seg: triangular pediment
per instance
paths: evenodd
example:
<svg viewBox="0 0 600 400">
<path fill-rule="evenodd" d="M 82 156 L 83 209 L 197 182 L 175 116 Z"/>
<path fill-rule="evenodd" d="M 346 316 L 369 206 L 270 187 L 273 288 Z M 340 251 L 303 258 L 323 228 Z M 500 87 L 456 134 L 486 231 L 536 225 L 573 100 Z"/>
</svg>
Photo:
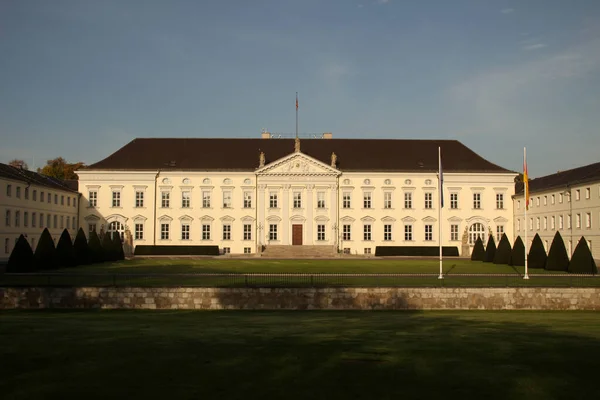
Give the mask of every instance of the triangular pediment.
<svg viewBox="0 0 600 400">
<path fill-rule="evenodd" d="M 325 176 L 323 175 L 335 176 L 340 175 L 340 171 L 314 158 L 300 152 L 296 152 L 288 155 L 264 166 L 258 169 L 256 173 L 260 175 L 274 175 L 278 176 L 293 175 L 297 176 L 301 175 L 306 176 Z"/>
</svg>

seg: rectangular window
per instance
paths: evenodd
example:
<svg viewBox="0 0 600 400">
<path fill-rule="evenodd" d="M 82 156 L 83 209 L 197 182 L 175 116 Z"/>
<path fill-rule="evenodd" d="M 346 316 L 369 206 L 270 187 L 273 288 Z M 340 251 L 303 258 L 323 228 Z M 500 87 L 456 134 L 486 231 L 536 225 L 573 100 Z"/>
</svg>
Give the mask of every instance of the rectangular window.
<svg viewBox="0 0 600 400">
<path fill-rule="evenodd" d="M 412 209 L 412 192 L 405 192 L 404 195 L 404 208 L 407 209 Z"/>
<path fill-rule="evenodd" d="M 27 201 L 29 198 L 29 189 L 27 186 L 24 190 L 24 197 Z"/>
<path fill-rule="evenodd" d="M 39 222 L 39 226 L 40 228 L 44 228 L 44 214 L 42 213 L 40 213 Z"/>
<path fill-rule="evenodd" d="M 543 219 L 543 229 L 546 230 L 548 229 L 548 224 L 547 226 L 548 219 L 549 218 L 545 217 Z"/>
<path fill-rule="evenodd" d="M 293 195 L 293 208 L 302 208 L 302 196 L 301 192 L 294 192 Z"/>
<path fill-rule="evenodd" d="M 144 207 L 144 192 L 142 191 L 136 191 L 135 196 L 135 206 L 136 208 L 140 208 Z"/>
<path fill-rule="evenodd" d="M 252 225 L 250 224 L 244 224 L 243 227 L 243 240 L 252 240 Z"/>
<path fill-rule="evenodd" d="M 411 225 L 405 225 L 404 228 L 404 240 L 407 241 L 412 241 L 413 239 L 413 226 Z"/>
<path fill-rule="evenodd" d="M 363 208 L 367 209 L 371 208 L 371 193 L 369 192 L 364 192 L 363 195 Z"/>
<path fill-rule="evenodd" d="M 538 216 L 536 219 L 536 230 L 540 230 L 540 219 Z"/>
<path fill-rule="evenodd" d="M 346 209 L 347 209 L 351 208 L 351 196 L 350 192 L 344 192 L 343 195 L 343 208 Z"/>
<path fill-rule="evenodd" d="M 89 239 L 89 234 L 93 233 L 91 232 L 96 232 L 96 224 L 94 223 L 90 223 L 88 226 L 88 233 L 89 231 L 88 237 Z"/>
<path fill-rule="evenodd" d="M 371 248 L 364 248 L 364 254 L 371 254 Z"/>
<path fill-rule="evenodd" d="M 56 229 L 57 229 L 58 225 L 57 221 L 58 221 L 57 217 L 59 216 L 55 215 L 53 217 L 53 228 Z"/>
<path fill-rule="evenodd" d="M 432 209 L 433 202 L 432 199 L 433 194 L 430 192 L 426 192 L 425 195 L 425 209 Z"/>
<path fill-rule="evenodd" d="M 551 224 L 550 229 L 553 230 L 555 229 L 556 225 L 555 221 L 555 216 L 552 216 L 551 219 Z"/>
<path fill-rule="evenodd" d="M 67 206 L 71 206 L 71 198 L 69 197 L 67 197 Z"/>
<path fill-rule="evenodd" d="M 47 221 L 46 226 L 49 229 L 51 229 L 51 214 L 48 214 L 47 216 L 46 223 Z"/>
<path fill-rule="evenodd" d="M 244 247 L 244 254 L 251 254 L 251 248 L 249 247 Z"/>
<path fill-rule="evenodd" d="M 551 196 L 551 205 L 554 205 L 555 203 L 555 196 L 553 193 Z"/>
<path fill-rule="evenodd" d="M 37 214 L 36 212 L 32 212 L 31 221 L 31 225 L 32 227 L 36 227 L 37 223 Z"/>
<path fill-rule="evenodd" d="M 231 240 L 231 225 L 229 224 L 224 224 L 223 227 L 222 236 L 222 240 Z"/>
<path fill-rule="evenodd" d="M 135 226 L 135 240 L 143 240 L 144 236 L 144 225 L 140 223 L 136 223 Z"/>
<path fill-rule="evenodd" d="M 42 191 L 40 191 L 40 202 L 44 202 L 45 201 L 44 192 Z"/>
<path fill-rule="evenodd" d="M 63 200 L 65 200 L 65 196 L 63 195 L 61 195 L 61 205 L 65 206 L 64 205 L 65 201 Z"/>
<path fill-rule="evenodd" d="M 92 207 L 96 207 L 97 205 L 97 191 L 89 191 L 88 196 L 89 202 L 89 206 Z M 43 200 L 43 193 L 42 191 L 41 196 L 42 202 Z"/>
<path fill-rule="evenodd" d="M 52 200 L 52 198 L 51 193 L 48 193 L 47 198 L 47 203 L 50 204 L 51 204 Z M 55 198 L 56 200 L 56 195 Z"/>
<path fill-rule="evenodd" d="M 579 201 L 580 199 L 580 191 L 578 188 L 575 192 L 575 197 L 576 201 Z"/>
<path fill-rule="evenodd" d="M 243 207 L 246 208 L 252 208 L 252 193 L 248 191 L 245 191 L 243 195 L 244 197 L 244 202 Z"/>
<path fill-rule="evenodd" d="M 476 209 L 481 209 L 481 194 L 479 193 L 474 193 L 473 196 L 473 208 Z"/>
<path fill-rule="evenodd" d="M 543 205 L 546 206 L 547 204 L 547 199 L 548 201 L 547 196 L 546 194 L 543 199 Z"/>
<path fill-rule="evenodd" d="M 458 241 L 459 233 L 458 228 L 459 230 L 459 225 L 455 224 L 453 224 L 449 227 L 451 228 L 450 236 L 450 240 L 453 241 Z"/>
<path fill-rule="evenodd" d="M 6 189 L 6 193 L 7 197 L 11 197 L 12 195 L 12 186 L 11 184 L 7 184 Z"/>
<path fill-rule="evenodd" d="M 5 254 L 9 254 L 10 252 L 10 241 L 7 237 L 5 240 L 5 244 L 4 249 Z"/>
<path fill-rule="evenodd" d="M 202 191 L 202 207 L 205 208 L 210 208 L 211 206 L 211 192 L 209 191 Z"/>
<path fill-rule="evenodd" d="M 112 207 L 120 207 L 121 205 L 121 195 L 120 191 L 112 191 Z"/>
<path fill-rule="evenodd" d="M 560 215 L 559 218 L 559 228 L 561 231 L 564 227 L 564 220 L 563 215 Z"/>
<path fill-rule="evenodd" d="M 189 240 L 190 238 L 190 225 L 188 224 L 182 224 L 181 227 L 181 240 Z"/>
<path fill-rule="evenodd" d="M 392 239 L 392 225 L 390 224 L 385 224 L 384 227 L 384 241 L 391 241 Z"/>
<path fill-rule="evenodd" d="M 520 219 L 517 219 L 517 231 L 520 231 L 521 229 L 521 224 Z"/>
<path fill-rule="evenodd" d="M 372 240 L 372 236 L 371 231 L 372 226 L 370 224 L 367 224 L 363 225 L 363 239 L 364 241 L 368 241 Z"/>
<path fill-rule="evenodd" d="M 223 191 L 223 208 L 232 208 L 232 191 L 228 190 L 224 190 L 226 191 Z"/>
<path fill-rule="evenodd" d="M 74 216 L 72 219 L 72 229 L 76 229 L 76 219 Z"/>
<path fill-rule="evenodd" d="M 277 241 L 278 239 L 278 225 L 276 224 L 270 224 L 269 227 L 269 240 L 272 241 Z"/>
<path fill-rule="evenodd" d="M 576 216 L 576 228 L 581 228 L 581 214 L 577 213 Z"/>
<path fill-rule="evenodd" d="M 11 227 L 11 212 L 10 210 L 6 210 L 5 215 L 5 226 L 9 227 L 10 225 Z"/>
<path fill-rule="evenodd" d="M 571 229 L 572 227 L 572 219 L 570 214 L 568 215 L 567 216 L 567 229 Z"/>
<path fill-rule="evenodd" d="M 231 252 L 231 251 L 230 247 L 223 247 L 223 254 L 230 254 Z"/>
<path fill-rule="evenodd" d="M 181 200 L 181 207 L 184 208 L 190 208 L 191 204 L 191 195 L 190 191 L 184 191 L 180 194 L 182 195 Z"/>
<path fill-rule="evenodd" d="M 504 207 L 504 195 L 501 193 L 497 193 L 496 196 L 496 208 L 499 209 L 503 209 Z"/>
<path fill-rule="evenodd" d="M 15 227 L 19 227 L 20 225 L 20 211 L 16 211 L 15 214 Z M 56 229 L 56 226 L 55 227 Z"/>
<path fill-rule="evenodd" d="M 169 231 L 170 225 L 167 223 L 162 223 L 161 226 L 161 240 L 169 240 L 170 236 L 170 232 Z"/>
<path fill-rule="evenodd" d="M 54 204 L 56 204 L 57 206 L 58 202 L 58 195 L 56 194 L 54 194 Z"/>
<path fill-rule="evenodd" d="M 529 230 L 533 230 L 533 218 L 530 218 L 529 221 Z"/>
<path fill-rule="evenodd" d="M 320 191 L 322 192 L 317 192 L 317 208 L 324 209 L 322 208 L 326 208 L 325 195 L 327 193 Z"/>
<path fill-rule="evenodd" d="M 384 195 L 384 208 L 387 209 L 391 209 L 392 207 L 392 193 L 390 192 L 385 192 Z"/>
<path fill-rule="evenodd" d="M 21 187 L 17 186 L 16 189 L 16 196 L 17 198 L 21 198 Z"/>
<path fill-rule="evenodd" d="M 538 195 L 536 198 L 536 207 L 539 207 L 540 205 L 540 198 Z"/>
<path fill-rule="evenodd" d="M 496 243 L 499 243 L 504 233 L 504 226 L 502 225 L 498 225 L 496 228 Z"/>
<path fill-rule="evenodd" d="M 588 229 L 592 228 L 591 227 L 591 213 L 587 212 L 589 213 L 586 213 L 586 223 L 585 227 Z"/>
<path fill-rule="evenodd" d="M 162 192 L 161 193 L 161 208 L 169 208 L 170 206 L 170 192 L 166 192 L 164 191 Z"/>
<path fill-rule="evenodd" d="M 590 188 L 586 188 L 585 191 L 585 197 L 586 199 L 590 199 L 591 195 L 591 190 Z"/>
<path fill-rule="evenodd" d="M 344 241 L 348 241 L 351 240 L 351 225 L 347 224 L 346 224 L 344 225 L 343 226 L 343 233 L 342 238 Z"/>
<path fill-rule="evenodd" d="M 270 192 L 269 199 L 269 207 L 272 208 L 278 208 L 278 193 L 276 192 Z"/>
<path fill-rule="evenodd" d="M 325 239 L 325 225 L 320 225 L 317 225 L 317 240 L 320 241 L 324 241 Z"/>
<path fill-rule="evenodd" d="M 211 228 L 210 224 L 203 224 L 202 227 L 202 240 L 210 240 L 211 238 Z"/>
<path fill-rule="evenodd" d="M 520 206 L 521 204 L 519 199 L 517 202 L 517 209 L 520 209 Z"/>
<path fill-rule="evenodd" d="M 458 209 L 458 193 L 450 193 L 450 208 L 453 209 Z"/>
<path fill-rule="evenodd" d="M 559 193 L 559 204 L 562 204 L 563 202 L 563 193 Z"/>
<path fill-rule="evenodd" d="M 426 225 L 425 226 L 425 241 L 432 241 L 433 239 L 433 225 L 428 225 L 430 224 Z"/>
</svg>

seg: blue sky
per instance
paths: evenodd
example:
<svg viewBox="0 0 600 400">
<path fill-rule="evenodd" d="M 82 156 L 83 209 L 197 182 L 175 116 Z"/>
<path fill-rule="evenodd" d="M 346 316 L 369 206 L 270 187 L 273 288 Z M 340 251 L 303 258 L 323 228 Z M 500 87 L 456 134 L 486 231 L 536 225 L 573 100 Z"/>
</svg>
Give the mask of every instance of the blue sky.
<svg viewBox="0 0 600 400">
<path fill-rule="evenodd" d="M 300 95 L 300 132 L 332 132 L 336 138 L 388 138 L 457 139 L 496 164 L 515 170 L 522 168 L 522 147 L 527 146 L 529 173 L 533 177 L 599 161 L 600 137 L 600 0 L 483 1 L 479 0 L 366 1 L 308 0 L 237 1 L 81 0 L 0 0 L 0 163 L 19 157 L 40 167 L 47 159 L 62 156 L 71 161 L 97 162 L 136 137 L 259 137 L 262 127 L 272 132 L 295 132 L 295 91 Z"/>
</svg>

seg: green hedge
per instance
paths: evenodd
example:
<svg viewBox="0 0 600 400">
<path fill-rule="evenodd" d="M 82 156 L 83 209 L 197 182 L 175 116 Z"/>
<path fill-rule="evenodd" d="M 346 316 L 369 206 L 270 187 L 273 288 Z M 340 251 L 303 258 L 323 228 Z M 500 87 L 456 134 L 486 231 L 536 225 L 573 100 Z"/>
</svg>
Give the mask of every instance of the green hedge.
<svg viewBox="0 0 600 400">
<path fill-rule="evenodd" d="M 33 251 L 30 246 L 26 238 L 21 233 L 10 255 L 6 268 L 6 272 L 13 273 L 32 272 L 35 268 Z"/>
<path fill-rule="evenodd" d="M 514 266 L 525 266 L 525 247 L 523 241 L 519 235 L 516 239 L 512 249 L 510 262 L 509 265 Z"/>
<path fill-rule="evenodd" d="M 439 256 L 439 246 L 376 246 L 375 255 L 384 257 L 387 256 Z M 446 257 L 458 257 L 459 255 L 458 247 L 446 246 L 448 247 L 442 247 L 442 255 Z"/>
<path fill-rule="evenodd" d="M 200 246 L 186 245 L 179 246 L 175 245 L 158 245 L 154 246 L 150 245 L 137 245 L 135 248 L 134 255 L 138 256 L 147 255 L 206 255 L 215 256 L 219 255 L 219 247 L 211 245 Z"/>
<path fill-rule="evenodd" d="M 509 264 L 511 256 L 512 249 L 509 241 L 506 235 L 507 234 L 503 234 L 497 248 L 494 260 L 494 264 Z"/>
<path fill-rule="evenodd" d="M 48 270 L 57 268 L 54 242 L 48 230 L 48 228 L 44 228 L 37 245 L 34 255 L 35 268 L 38 270 Z"/>
<path fill-rule="evenodd" d="M 91 258 L 91 263 L 101 263 L 105 261 L 105 257 L 104 250 L 102 246 L 101 241 L 98 235 L 94 230 L 90 234 L 88 245 L 90 250 Z"/>
<path fill-rule="evenodd" d="M 74 256 L 73 246 L 70 235 L 67 229 L 64 229 L 59 239 L 56 249 L 55 254 L 58 267 L 73 267 L 77 264 Z"/>
<path fill-rule="evenodd" d="M 76 236 L 75 240 L 73 244 L 73 249 L 75 261 L 76 265 L 85 265 L 91 263 L 91 252 L 88 245 L 87 239 L 84 232 L 82 228 L 80 228 Z"/>
<path fill-rule="evenodd" d="M 568 271 L 569 263 L 569 257 L 562 237 L 558 230 L 555 235 L 548 254 L 546 265 L 546 270 L 563 271 Z"/>
<path fill-rule="evenodd" d="M 546 265 L 547 255 L 545 250 L 544 245 L 539 235 L 537 232 L 533 239 L 528 255 L 528 268 L 535 269 L 544 269 Z"/>
<path fill-rule="evenodd" d="M 493 262 L 495 257 L 496 249 L 495 241 L 493 235 L 489 235 L 489 238 L 486 247 L 484 262 L 488 262 L 492 263 Z"/>
<path fill-rule="evenodd" d="M 568 270 L 570 273 L 591 274 L 597 274 L 597 267 L 594 260 L 590 250 L 587 242 L 583 236 L 582 236 L 574 252 L 569 265 Z"/>
<path fill-rule="evenodd" d="M 478 237 L 473 248 L 471 256 L 471 261 L 484 261 L 485 259 L 485 250 L 483 244 L 483 243 L 480 237 Z"/>
</svg>

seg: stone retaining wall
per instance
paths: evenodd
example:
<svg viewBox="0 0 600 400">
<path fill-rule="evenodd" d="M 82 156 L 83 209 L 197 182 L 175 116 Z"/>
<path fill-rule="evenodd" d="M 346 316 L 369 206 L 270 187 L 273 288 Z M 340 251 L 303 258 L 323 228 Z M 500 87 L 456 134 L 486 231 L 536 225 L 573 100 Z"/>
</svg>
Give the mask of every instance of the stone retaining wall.
<svg viewBox="0 0 600 400">
<path fill-rule="evenodd" d="M 467 309 L 504 310 L 510 309 L 555 310 L 600 310 L 600 288 L 146 288 L 124 287 L 90 287 L 70 288 L 32 287 L 28 288 L 0 288 L 0 309 L 77 308 L 136 309 L 199 309 L 206 310 L 229 309 L 279 309 L 300 310 L 309 309 L 344 310 L 402 310 Z"/>
</svg>

